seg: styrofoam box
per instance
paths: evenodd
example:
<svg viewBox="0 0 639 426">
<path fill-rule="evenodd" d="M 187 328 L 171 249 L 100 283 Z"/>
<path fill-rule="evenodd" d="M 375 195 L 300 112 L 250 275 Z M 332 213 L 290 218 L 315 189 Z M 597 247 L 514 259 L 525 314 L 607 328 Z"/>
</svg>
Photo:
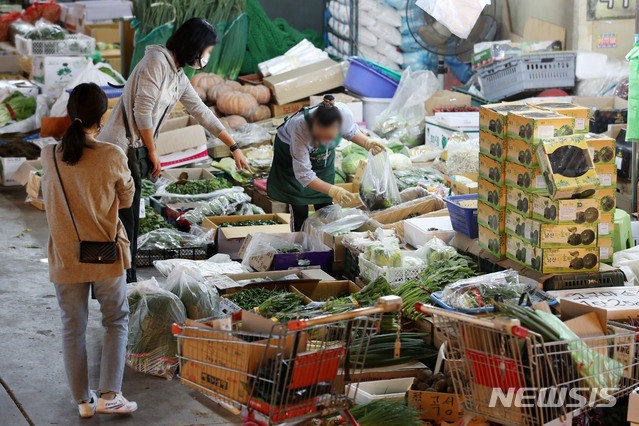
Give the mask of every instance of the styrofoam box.
<svg viewBox="0 0 639 426">
<path fill-rule="evenodd" d="M 639 390 L 636 389 L 633 393 L 630 394 L 628 404 L 628 408 L 627 421 L 631 423 L 632 425 L 639 424 Z"/>
<path fill-rule="evenodd" d="M 479 129 L 479 112 L 436 112 L 434 115 L 437 120 L 443 124 L 450 127 L 466 127 Z"/>
<path fill-rule="evenodd" d="M 435 236 L 447 243 L 454 237 L 455 233 L 452 227 L 450 216 L 442 216 L 440 217 L 412 218 L 404 220 L 404 237 L 407 243 L 416 248 L 422 246 Z M 428 230 L 430 229 L 437 229 L 435 230 Z"/>
<path fill-rule="evenodd" d="M 346 390 L 349 398 L 355 398 L 356 404 L 364 404 L 383 399 L 403 399 L 413 383 L 414 377 L 364 382 L 359 384 L 359 390 L 356 385 L 347 385 Z"/>
</svg>

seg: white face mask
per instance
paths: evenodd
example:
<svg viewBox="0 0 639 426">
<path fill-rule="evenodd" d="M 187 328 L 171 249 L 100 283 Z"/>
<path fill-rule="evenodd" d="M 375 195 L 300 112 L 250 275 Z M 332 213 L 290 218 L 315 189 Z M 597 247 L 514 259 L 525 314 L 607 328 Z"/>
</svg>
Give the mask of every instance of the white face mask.
<svg viewBox="0 0 639 426">
<path fill-rule="evenodd" d="M 208 63 L 210 57 L 210 53 L 208 52 L 207 52 L 197 61 L 194 64 L 190 65 L 193 68 L 201 70 L 205 68 Z"/>
</svg>

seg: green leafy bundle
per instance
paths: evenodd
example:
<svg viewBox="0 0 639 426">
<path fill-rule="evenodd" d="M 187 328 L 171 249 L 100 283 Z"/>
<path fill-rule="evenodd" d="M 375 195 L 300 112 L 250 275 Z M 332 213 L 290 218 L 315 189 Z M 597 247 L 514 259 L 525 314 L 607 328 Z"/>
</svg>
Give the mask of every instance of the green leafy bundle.
<svg viewBox="0 0 639 426">
<path fill-rule="evenodd" d="M 36 111 L 36 98 L 31 96 L 28 97 L 18 91 L 17 91 L 12 94 L 0 102 L 0 127 L 3 127 L 13 120 L 18 122 L 34 115 Z"/>
<path fill-rule="evenodd" d="M 228 180 L 221 178 L 215 178 L 207 179 L 188 181 L 180 181 L 169 184 L 166 188 L 166 191 L 173 194 L 188 195 L 207 194 L 222 189 L 231 188 L 231 184 Z"/>
<path fill-rule="evenodd" d="M 415 426 L 420 426 L 424 424 L 420 418 L 420 413 L 413 407 L 407 406 L 405 400 L 394 400 L 380 399 L 367 404 L 356 406 L 349 411 L 361 426 L 383 426 L 394 425 Z"/>
<path fill-rule="evenodd" d="M 139 235 L 143 235 L 154 230 L 166 228 L 171 229 L 175 228 L 167 222 L 162 216 L 157 213 L 150 207 L 145 207 L 145 217 L 140 219 Z"/>
</svg>

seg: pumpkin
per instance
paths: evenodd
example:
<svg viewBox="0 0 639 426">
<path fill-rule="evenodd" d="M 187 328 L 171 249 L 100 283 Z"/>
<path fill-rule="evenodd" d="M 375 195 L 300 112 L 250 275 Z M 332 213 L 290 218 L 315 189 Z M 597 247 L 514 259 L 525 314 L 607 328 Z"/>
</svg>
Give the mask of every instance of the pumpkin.
<svg viewBox="0 0 639 426">
<path fill-rule="evenodd" d="M 241 83 L 238 82 L 233 80 L 226 80 L 225 83 L 226 84 L 230 86 L 235 90 L 240 90 L 242 86 Z"/>
<path fill-rule="evenodd" d="M 205 90 L 207 90 L 211 87 L 220 84 L 224 83 L 224 79 L 216 74 L 208 73 L 197 73 L 192 77 L 190 81 L 194 88 L 201 87 Z"/>
<path fill-rule="evenodd" d="M 271 111 L 269 107 L 265 105 L 259 105 L 257 109 L 255 111 L 248 119 L 249 122 L 254 122 L 261 121 L 267 119 L 271 117 Z"/>
<path fill-rule="evenodd" d="M 202 101 L 205 102 L 207 101 L 207 92 L 204 88 L 200 87 L 195 87 L 194 89 Z"/>
<path fill-rule="evenodd" d="M 216 104 L 219 111 L 228 115 L 240 115 L 246 118 L 251 116 L 254 113 L 258 106 L 257 100 L 252 95 L 236 91 L 228 91 L 218 95 Z"/>
<path fill-rule="evenodd" d="M 240 91 L 253 95 L 255 97 L 259 104 L 267 104 L 271 98 L 271 94 L 270 89 L 263 85 L 245 85 L 240 88 Z"/>
<path fill-rule="evenodd" d="M 232 91 L 233 89 L 229 86 L 225 84 L 220 84 L 210 87 L 207 91 L 207 98 L 209 102 L 210 103 L 215 104 L 218 98 L 221 94 L 225 92 Z"/>
<path fill-rule="evenodd" d="M 244 117 L 237 115 L 233 115 L 225 117 L 224 117 L 220 119 L 220 121 L 224 126 L 225 128 L 229 129 L 233 129 L 241 126 L 248 123 L 247 122 L 245 118 L 244 120 Z"/>
</svg>

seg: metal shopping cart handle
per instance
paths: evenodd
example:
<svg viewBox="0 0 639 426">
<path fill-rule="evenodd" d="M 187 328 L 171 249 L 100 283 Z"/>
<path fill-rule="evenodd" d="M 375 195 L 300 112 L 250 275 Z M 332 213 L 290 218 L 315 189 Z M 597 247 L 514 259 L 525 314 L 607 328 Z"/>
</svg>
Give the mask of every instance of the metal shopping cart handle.
<svg viewBox="0 0 639 426">
<path fill-rule="evenodd" d="M 526 338 L 528 334 L 528 329 L 522 327 L 520 321 L 517 319 L 501 317 L 496 317 L 492 320 L 481 319 L 474 316 L 460 313 L 432 306 L 418 301 L 415 305 L 416 311 L 427 315 L 438 316 L 474 324 L 484 327 L 500 330 L 521 338 Z"/>
<path fill-rule="evenodd" d="M 288 322 L 287 325 L 289 331 L 299 330 L 308 327 L 344 320 L 356 318 L 362 316 L 386 312 L 395 312 L 400 310 L 402 306 L 402 299 L 398 296 L 384 296 L 379 298 L 374 307 L 360 308 L 345 313 L 330 315 L 325 315 L 310 319 L 294 320 Z"/>
</svg>

